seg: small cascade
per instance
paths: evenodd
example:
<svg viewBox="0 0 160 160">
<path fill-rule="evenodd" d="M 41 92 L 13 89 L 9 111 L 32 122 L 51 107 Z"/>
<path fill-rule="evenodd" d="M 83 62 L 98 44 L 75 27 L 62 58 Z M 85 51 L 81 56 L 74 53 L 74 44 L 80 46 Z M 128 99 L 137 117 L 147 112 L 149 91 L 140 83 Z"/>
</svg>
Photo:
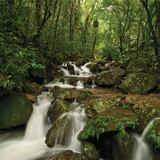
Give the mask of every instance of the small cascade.
<svg viewBox="0 0 160 160">
<path fill-rule="evenodd" d="M 77 107 L 79 104 L 76 99 L 75 97 L 75 99 L 71 105 L 74 107 Z"/>
<path fill-rule="evenodd" d="M 33 112 L 29 120 L 26 128 L 25 135 L 22 139 L 12 140 L 0 144 L 0 151 L 1 159 L 6 160 L 32 160 L 37 158 L 41 156 L 47 152 L 48 148 L 45 144 L 45 137 L 47 130 L 47 129 L 49 126 L 46 121 L 46 115 L 52 100 L 49 96 L 48 93 L 43 93 L 42 95 L 38 96 L 38 100 L 36 104 L 33 105 Z"/>
<path fill-rule="evenodd" d="M 73 63 L 69 62 L 70 65 L 73 66 L 74 70 L 74 74 L 70 74 L 68 70 L 63 67 L 67 67 L 67 64 L 62 64 L 62 66 L 61 70 L 64 74 L 64 76 L 73 77 L 87 77 L 85 78 L 93 76 L 92 75 L 92 74 L 87 66 L 92 62 L 89 62 L 80 67 L 78 67 Z"/>
<path fill-rule="evenodd" d="M 13 140 L 6 141 L 0 144 L 0 158 L 3 160 L 34 160 L 41 157 L 54 155 L 60 152 L 67 150 L 72 150 L 79 153 L 81 152 L 81 143 L 78 139 L 77 137 L 80 132 L 83 128 L 85 124 L 86 115 L 84 110 L 75 99 L 73 103 L 71 104 L 73 108 L 73 110 L 69 112 L 65 113 L 59 118 L 60 120 L 65 119 L 63 125 L 60 130 L 57 131 L 55 147 L 51 149 L 46 146 L 45 141 L 45 137 L 50 125 L 47 121 L 47 112 L 51 103 L 53 99 L 50 95 L 49 92 L 46 92 L 41 95 L 37 97 L 37 101 L 33 106 L 33 111 L 31 116 L 28 122 L 24 136 L 25 137 L 15 139 Z"/>
<path fill-rule="evenodd" d="M 64 68 L 61 68 L 62 73 L 63 72 L 65 76 L 69 76 L 70 74 L 68 70 Z"/>
<path fill-rule="evenodd" d="M 56 138 L 55 147 L 58 146 L 62 146 L 66 147 L 66 148 L 74 151 L 80 153 L 81 151 L 81 143 L 78 139 L 77 137 L 81 130 L 83 130 L 85 123 L 86 115 L 84 109 L 79 106 L 78 106 L 71 111 L 67 113 L 65 113 L 58 119 L 60 120 L 64 120 L 65 118 L 65 123 L 63 123 L 63 126 L 57 132 Z"/>
<path fill-rule="evenodd" d="M 82 81 L 80 80 L 76 82 L 78 83 L 77 84 L 76 89 L 83 89 L 84 87 L 84 85 Z"/>
<path fill-rule="evenodd" d="M 24 140 L 33 140 L 37 139 L 44 138 L 48 126 L 47 127 L 46 120 L 47 112 L 51 103 L 52 100 L 50 100 L 46 97 L 47 95 L 46 96 L 43 92 L 43 94 L 38 96 L 37 99 L 37 103 L 35 104 L 33 104 L 33 111 L 29 121 L 28 122 L 25 133 Z M 35 125 L 36 127 L 36 133 L 35 130 Z"/>
<path fill-rule="evenodd" d="M 52 87 L 58 86 L 62 88 L 66 88 L 71 89 L 73 88 L 78 89 L 83 89 L 84 87 L 84 85 L 82 81 L 81 80 L 77 81 L 77 82 L 76 86 L 72 85 L 69 84 L 67 80 L 66 78 L 64 82 L 60 82 L 59 80 L 54 81 L 47 84 L 45 86 L 49 88 L 54 88 Z"/>
<path fill-rule="evenodd" d="M 156 118 L 154 119 L 148 123 L 148 124 L 144 130 L 141 136 L 137 135 L 134 136 L 135 140 L 136 138 L 136 143 L 134 147 L 133 158 L 132 160 L 153 160 L 151 152 L 149 147 L 146 141 L 146 138 L 149 132 L 152 128 L 153 124 L 156 120 L 160 119 L 160 118 Z"/>
<path fill-rule="evenodd" d="M 91 88 L 96 88 L 96 85 L 94 80 L 93 78 Z"/>
<path fill-rule="evenodd" d="M 58 78 L 57 80 L 49 83 L 44 86 L 51 88 L 52 88 L 56 86 L 58 86 L 62 88 L 75 88 L 75 86 L 71 85 L 67 82 L 67 80 L 66 78 L 64 82 L 60 82 L 60 81 Z"/>
</svg>

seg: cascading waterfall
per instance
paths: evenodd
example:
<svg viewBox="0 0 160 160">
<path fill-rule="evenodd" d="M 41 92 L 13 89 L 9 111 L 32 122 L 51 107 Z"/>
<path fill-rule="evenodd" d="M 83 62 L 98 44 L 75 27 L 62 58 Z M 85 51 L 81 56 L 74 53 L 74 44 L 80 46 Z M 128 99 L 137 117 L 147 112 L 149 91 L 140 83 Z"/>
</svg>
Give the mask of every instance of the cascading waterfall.
<svg viewBox="0 0 160 160">
<path fill-rule="evenodd" d="M 85 123 L 85 118 L 86 116 L 84 111 L 75 100 L 72 104 L 73 110 L 67 113 L 64 113 L 60 118 L 60 119 L 65 118 L 65 122 L 64 127 L 69 126 L 69 130 L 62 130 L 58 131 L 57 137 L 57 141 L 54 148 L 48 148 L 45 143 L 45 136 L 50 126 L 47 122 L 47 112 L 52 101 L 51 95 L 47 92 L 39 96 L 37 101 L 33 106 L 33 112 L 28 122 L 25 133 L 23 138 L 14 140 L 10 140 L 6 142 L 1 143 L 0 146 L 0 159 L 5 160 L 33 160 L 42 157 L 56 154 L 65 150 L 72 150 L 76 152 L 81 152 L 81 144 L 77 137 L 80 132 L 83 128 Z M 64 143 L 60 143 L 64 140 L 65 141 Z"/>
<path fill-rule="evenodd" d="M 53 99 L 49 98 L 48 93 L 43 93 L 42 95 L 38 96 L 38 100 L 36 104 L 33 105 L 33 111 L 31 116 L 28 122 L 26 129 L 25 136 L 21 139 L 15 140 L 11 140 L 7 142 L 0 144 L 0 153 L 1 159 L 6 160 L 32 160 L 36 158 L 41 156 L 47 152 L 48 148 L 45 144 L 45 136 L 48 126 L 49 128 L 49 124 L 47 124 L 46 118 L 46 114 L 48 110 L 52 100 Z"/>
<path fill-rule="evenodd" d="M 56 137 L 55 146 L 63 146 L 69 149 L 79 153 L 81 152 L 81 143 L 78 139 L 77 137 L 81 130 L 83 130 L 85 123 L 86 115 L 84 109 L 79 106 L 78 106 L 71 111 L 67 113 L 65 113 L 59 118 L 59 122 L 60 121 L 65 119 L 65 122 L 64 122 L 62 127 L 57 132 Z M 73 101 L 73 105 L 77 106 L 78 104 L 74 102 Z"/>
<path fill-rule="evenodd" d="M 92 63 L 90 62 L 89 62 L 85 64 L 82 66 L 78 67 L 73 63 L 69 62 L 70 65 L 73 66 L 74 70 L 74 75 L 70 74 L 68 70 L 62 67 L 66 67 L 68 65 L 66 64 L 62 64 L 62 66 L 61 70 L 64 74 L 64 76 L 73 77 L 87 77 L 85 78 L 93 76 L 92 75 L 92 74 L 87 66 Z"/>
<path fill-rule="evenodd" d="M 56 86 L 58 86 L 62 88 L 75 88 L 78 86 L 74 86 L 69 84 L 68 83 L 66 79 L 64 83 L 62 81 L 61 83 L 59 79 L 56 79 L 56 80 L 52 82 L 45 85 L 47 87 L 52 88 Z"/>
<path fill-rule="evenodd" d="M 134 147 L 133 158 L 132 160 L 153 160 L 151 152 L 149 146 L 146 141 L 146 138 L 153 125 L 153 124 L 156 120 L 160 119 L 160 118 L 156 118 L 154 119 L 148 123 L 148 124 L 144 130 L 141 136 L 137 135 L 134 136 L 135 140 L 136 138 L 136 143 Z"/>
<path fill-rule="evenodd" d="M 83 89 L 84 87 L 84 85 L 82 81 L 80 80 L 76 82 L 78 83 L 77 84 L 76 89 Z"/>
<path fill-rule="evenodd" d="M 91 77 L 93 75 L 90 71 L 88 67 L 87 66 L 92 62 L 89 62 L 80 67 L 78 67 L 73 63 L 69 62 L 69 63 L 72 67 L 73 65 L 74 71 L 75 74 L 70 74 L 68 70 L 65 68 L 63 67 L 67 67 L 67 64 L 63 63 L 60 70 L 63 72 L 64 76 L 68 78 L 71 77 L 86 78 Z M 65 79 L 65 82 L 61 82 L 59 81 L 61 80 L 57 79 L 45 85 L 47 87 L 52 88 L 56 86 L 58 86 L 62 88 L 68 88 L 83 89 L 84 87 L 84 82 L 82 80 L 78 80 L 76 84 L 77 85 L 72 85 L 68 83 L 67 79 Z M 91 86 L 94 87 L 95 87 L 95 83 L 94 85 Z"/>
</svg>

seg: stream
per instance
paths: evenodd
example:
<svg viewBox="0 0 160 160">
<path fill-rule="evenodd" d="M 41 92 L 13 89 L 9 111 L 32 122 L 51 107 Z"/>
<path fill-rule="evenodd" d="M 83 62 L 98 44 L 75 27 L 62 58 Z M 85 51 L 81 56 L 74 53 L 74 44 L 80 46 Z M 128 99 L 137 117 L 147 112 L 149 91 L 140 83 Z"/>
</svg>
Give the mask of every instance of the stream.
<svg viewBox="0 0 160 160">
<path fill-rule="evenodd" d="M 0 145 L 0 160 L 36 160 L 37 158 L 48 157 L 52 156 L 60 152 L 67 150 L 71 150 L 77 153 L 81 153 L 82 151 L 81 142 L 76 138 L 83 129 L 85 125 L 86 116 L 85 111 L 81 106 L 76 100 L 72 103 L 73 109 L 69 112 L 62 114 L 58 119 L 65 119 L 65 122 L 61 128 L 57 133 L 56 138 L 55 146 L 52 148 L 48 148 L 45 143 L 45 137 L 48 130 L 51 126 L 50 122 L 47 118 L 47 113 L 50 106 L 53 100 L 52 96 L 51 96 L 50 92 L 45 92 L 37 97 L 37 102 L 33 104 L 33 111 L 31 116 L 28 122 L 24 133 L 20 132 L 21 134 L 17 136 L 12 135 L 8 140 L 2 138 Z M 135 140 L 135 144 L 133 148 L 133 155 L 132 160 L 153 160 L 151 151 L 145 139 L 153 124 L 157 118 L 151 121 L 146 127 L 141 135 L 134 135 Z M 87 67 L 91 63 L 89 62 L 78 68 L 74 63 L 70 63 L 74 68 L 74 75 L 69 73 L 69 71 L 65 68 L 67 64 L 63 64 L 61 70 L 63 71 L 65 78 L 66 76 L 77 77 L 89 77 L 93 75 Z M 80 80 L 77 81 L 77 85 L 73 85 L 69 84 L 66 79 L 63 83 L 58 79 L 45 85 L 46 87 L 51 88 L 58 86 L 62 88 L 69 88 L 80 89 L 84 88 L 84 83 Z M 96 86 L 93 80 L 91 88 L 95 88 Z M 70 126 L 68 130 L 64 129 L 69 125 Z"/>
</svg>

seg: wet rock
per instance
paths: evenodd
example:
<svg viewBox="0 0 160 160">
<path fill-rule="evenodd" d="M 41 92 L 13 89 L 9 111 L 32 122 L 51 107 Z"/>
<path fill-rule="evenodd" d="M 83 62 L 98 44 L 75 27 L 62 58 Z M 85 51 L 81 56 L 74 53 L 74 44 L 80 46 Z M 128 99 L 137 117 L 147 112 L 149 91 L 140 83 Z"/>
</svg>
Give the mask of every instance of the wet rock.
<svg viewBox="0 0 160 160">
<path fill-rule="evenodd" d="M 53 123 L 60 117 L 60 115 L 64 113 L 64 112 L 68 112 L 71 108 L 70 102 L 69 104 L 67 101 L 61 99 L 57 99 L 53 104 L 52 102 L 52 105 L 48 112 L 48 114 L 47 114 L 50 119 Z"/>
<path fill-rule="evenodd" d="M 55 145 L 57 136 L 58 136 L 63 133 L 61 133 L 61 132 L 65 133 L 62 135 L 63 137 L 64 138 L 68 135 L 65 134 L 69 132 L 66 131 L 68 130 L 70 126 L 68 123 L 66 126 L 66 118 L 61 118 L 63 119 L 57 119 L 57 121 L 53 123 L 52 127 L 51 127 L 47 133 L 45 142 L 47 145 L 47 146 L 51 148 L 55 146 L 53 145 Z M 66 143 L 64 141 L 64 139 L 62 139 L 62 143 Z"/>
<path fill-rule="evenodd" d="M 69 72 L 70 74 L 74 75 L 75 73 L 74 74 L 74 69 L 73 65 L 70 64 L 72 63 L 67 63 L 67 67 L 66 68 Z"/>
<path fill-rule="evenodd" d="M 25 95 L 30 102 L 35 103 L 37 101 L 37 97 L 34 95 L 26 93 Z"/>
<path fill-rule="evenodd" d="M 57 86 L 53 87 L 55 88 L 50 89 L 51 94 L 52 93 L 55 100 L 58 99 L 64 99 L 64 96 L 65 98 L 68 94 L 69 96 L 69 94 L 68 90 L 62 89 L 61 87 Z"/>
<path fill-rule="evenodd" d="M 113 67 L 115 68 L 111 68 L 107 71 L 104 71 L 96 75 L 95 79 L 94 77 L 95 84 L 99 85 L 100 86 L 113 86 L 120 83 L 122 78 L 125 74 L 125 70 L 121 69 L 123 68 L 117 67 Z"/>
<path fill-rule="evenodd" d="M 136 73 L 132 73 L 128 74 L 122 82 L 119 87 L 125 92 L 128 93 L 133 93 L 144 94 L 150 91 L 156 87 L 157 80 L 156 80 L 155 76 L 149 73 L 143 73 L 140 72 Z"/>
<path fill-rule="evenodd" d="M 82 158 L 82 156 L 80 154 L 76 153 L 72 152 L 74 151 L 66 150 L 68 151 L 65 151 L 54 156 L 53 157 L 53 158 L 48 159 L 50 160 L 82 160 Z M 87 160 L 88 159 L 83 159 L 83 160 Z"/>
<path fill-rule="evenodd" d="M 88 65 L 88 69 L 89 68 L 91 72 L 95 74 L 95 73 L 99 73 L 100 71 L 100 64 L 98 63 L 93 63 L 92 61 L 92 63 Z"/>
<path fill-rule="evenodd" d="M 92 84 L 93 77 L 67 77 L 68 79 L 68 83 L 73 85 L 77 85 L 77 82 L 80 81 L 84 83 L 85 85 L 88 84 Z"/>
<path fill-rule="evenodd" d="M 125 129 L 129 127 L 130 128 L 134 128 L 137 124 L 137 118 L 135 114 L 133 112 L 123 108 L 119 105 L 116 104 L 120 103 L 118 101 L 114 101 L 108 102 L 108 100 L 102 99 L 97 99 L 99 100 L 94 100 L 94 103 L 88 104 L 88 108 L 94 109 L 94 114 L 88 118 L 84 129 L 83 130 L 79 135 L 79 139 L 83 141 L 86 140 L 90 138 L 96 137 L 98 138 L 101 134 L 109 132 L 118 132 L 119 135 L 124 136 L 125 136 L 126 132 Z"/>
<path fill-rule="evenodd" d="M 125 100 L 128 104 L 131 104 L 130 109 L 132 111 L 137 115 L 139 122 L 139 127 L 141 128 L 141 132 L 143 130 L 149 121 L 155 117 L 159 116 L 160 108 L 160 96 L 158 95 L 128 95 Z"/>
<path fill-rule="evenodd" d="M 89 142 L 83 142 L 83 146 L 82 144 L 83 148 L 83 154 L 90 160 L 99 160 L 99 154 L 94 145 L 95 144 L 93 144 Z"/>
<path fill-rule="evenodd" d="M 0 127 L 1 129 L 14 127 L 17 126 L 24 124 L 27 122 L 32 112 L 32 105 L 27 99 L 25 95 L 21 94 L 13 94 L 8 96 L 7 96 L 3 99 L 0 102 Z"/>
</svg>

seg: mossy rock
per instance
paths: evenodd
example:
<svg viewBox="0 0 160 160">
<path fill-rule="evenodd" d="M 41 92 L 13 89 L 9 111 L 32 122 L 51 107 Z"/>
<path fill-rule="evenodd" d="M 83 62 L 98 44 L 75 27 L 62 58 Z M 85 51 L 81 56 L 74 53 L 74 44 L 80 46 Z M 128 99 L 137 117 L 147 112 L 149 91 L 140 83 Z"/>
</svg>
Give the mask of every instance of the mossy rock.
<svg viewBox="0 0 160 160">
<path fill-rule="evenodd" d="M 153 145 L 156 149 L 160 149 L 160 120 L 156 120 L 153 125 L 149 134 L 148 135 L 148 139 L 150 139 Z"/>
<path fill-rule="evenodd" d="M 68 135 L 64 135 L 66 134 L 68 129 L 69 129 L 70 126 L 67 122 L 66 124 L 66 119 L 65 117 L 61 119 L 57 119 L 57 120 L 52 126 L 47 133 L 45 142 L 47 145 L 47 146 L 51 148 L 54 147 L 58 134 L 60 134 L 60 130 L 62 133 L 62 130 L 64 134 L 63 138 L 64 138 Z M 64 141 L 64 139 L 61 140 Z"/>
<path fill-rule="evenodd" d="M 135 105 L 130 107 L 130 111 L 131 110 L 136 114 L 137 118 L 138 116 L 139 128 L 142 132 L 143 130 L 147 124 L 148 124 L 150 120 L 154 118 L 159 116 L 160 110 L 160 105 L 158 106 L 154 106 L 146 104 L 135 104 Z"/>
<path fill-rule="evenodd" d="M 78 153 L 74 153 L 73 151 L 67 150 L 66 151 L 59 153 L 51 158 L 47 159 L 50 160 L 90 160 L 88 159 L 82 159 L 82 155 Z"/>
<path fill-rule="evenodd" d="M 119 96 L 112 96 L 111 94 L 111 96 L 103 98 L 95 98 L 95 97 L 87 101 L 89 102 L 85 104 L 86 108 L 86 110 L 87 114 L 90 110 L 94 110 L 98 113 L 100 113 L 106 110 L 106 109 L 113 108 L 114 108 L 121 105 L 121 97 Z"/>
<path fill-rule="evenodd" d="M 118 132 L 120 136 L 125 136 L 126 132 L 125 129 L 129 127 L 129 128 L 133 128 L 135 127 L 137 123 L 137 119 L 136 115 L 132 112 L 128 110 L 121 108 L 109 108 L 104 111 L 91 118 L 88 118 L 88 119 L 85 126 L 83 130 L 79 135 L 79 139 L 83 141 L 88 139 L 90 138 L 97 137 L 97 140 L 101 134 L 113 131 L 114 132 Z"/>
<path fill-rule="evenodd" d="M 132 61 L 130 61 L 129 66 L 128 64 L 127 71 L 128 73 L 143 72 L 148 72 L 149 71 L 151 67 L 150 64 L 150 60 L 146 58 L 140 57 L 141 58 L 132 59 Z"/>
<path fill-rule="evenodd" d="M 113 67 L 115 68 L 111 68 L 107 71 L 104 71 L 96 75 L 94 79 L 95 83 L 96 84 L 100 86 L 113 86 L 120 83 L 122 78 L 125 74 L 125 72 L 122 68 L 118 67 Z"/>
<path fill-rule="evenodd" d="M 89 160 L 99 160 L 99 155 L 98 151 L 97 151 L 95 146 L 93 146 L 95 145 L 91 143 L 86 141 L 87 142 L 83 142 L 82 146 L 83 150 L 83 154 L 87 157 L 88 157 Z"/>
<path fill-rule="evenodd" d="M 32 105 L 27 99 L 25 95 L 21 94 L 13 94 L 6 97 L 0 101 L 0 128 L 2 129 L 9 128 L 21 125 L 27 123 L 28 120 L 32 112 Z"/>
<path fill-rule="evenodd" d="M 129 93 L 133 93 L 144 94 L 150 91 L 156 87 L 157 80 L 156 80 L 155 76 L 149 73 L 144 73 L 141 72 L 137 73 L 131 73 L 126 76 L 126 77 L 119 86 L 124 92 Z"/>
<path fill-rule="evenodd" d="M 55 87 L 50 90 L 50 91 L 53 95 L 54 99 L 63 99 L 67 96 L 69 95 L 69 91 L 58 86 L 55 86 Z"/>
<path fill-rule="evenodd" d="M 52 105 L 50 109 L 48 110 L 48 114 L 47 114 L 49 118 L 50 118 L 53 123 L 60 117 L 60 115 L 64 113 L 65 112 L 66 112 L 70 111 L 72 107 L 69 102 L 66 101 L 61 99 L 57 99 Z"/>
</svg>

